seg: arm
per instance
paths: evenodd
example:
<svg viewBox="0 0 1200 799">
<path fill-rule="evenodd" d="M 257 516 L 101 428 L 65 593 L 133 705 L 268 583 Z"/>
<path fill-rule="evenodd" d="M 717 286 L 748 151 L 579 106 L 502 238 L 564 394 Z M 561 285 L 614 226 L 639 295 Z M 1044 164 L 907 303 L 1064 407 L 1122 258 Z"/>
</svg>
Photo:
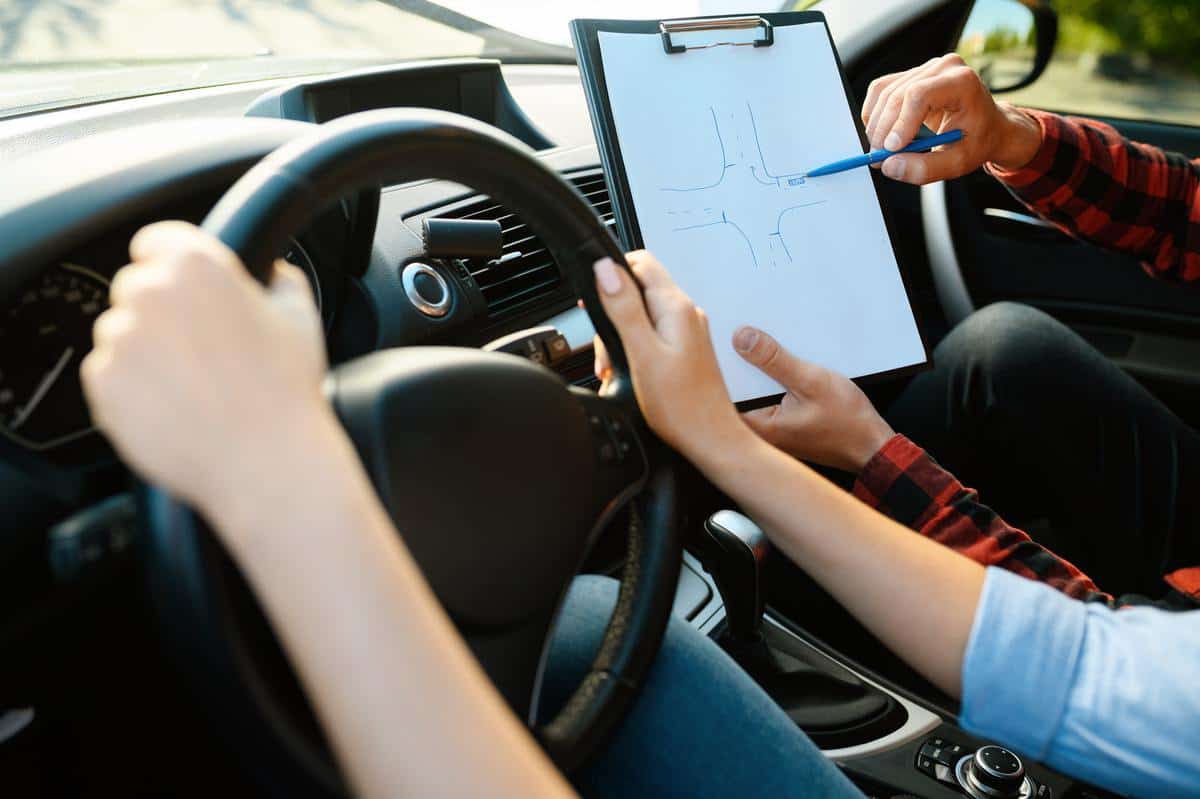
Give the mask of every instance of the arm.
<svg viewBox="0 0 1200 799">
<path fill-rule="evenodd" d="M 255 283 L 231 251 L 187 224 L 163 223 L 143 229 L 130 245 L 133 262 L 112 281 L 111 306 L 95 323 L 95 347 L 80 372 L 94 419 L 132 469 L 190 503 L 213 523 L 217 535 L 247 576 L 290 657 L 357 795 L 373 798 L 428 795 L 566 797 L 573 793 L 488 681 L 429 588 L 379 502 L 350 443 L 319 388 L 326 369 L 320 323 L 303 273 L 281 261 L 269 291 Z"/>
<path fill-rule="evenodd" d="M 1039 124 L 1042 144 L 1028 166 L 1014 171 L 990 164 L 987 171 L 1009 187 L 1013 194 L 1031 209 L 1072 236 L 1139 258 L 1152 276 L 1185 281 L 1200 280 L 1200 160 L 1192 161 L 1181 155 L 1124 139 L 1115 129 L 1103 123 L 1028 110 L 1024 112 Z"/>
<path fill-rule="evenodd" d="M 984 567 L 887 519 L 754 434 L 741 419 L 730 402 L 713 353 L 706 320 L 672 282 L 661 266 L 645 253 L 633 253 L 629 260 L 645 291 L 645 305 L 628 274 L 608 262 L 597 264 L 599 292 L 628 352 L 634 386 L 647 421 L 662 438 L 696 464 L 708 479 L 739 502 L 787 556 L 797 562 L 881 640 L 949 694 L 960 695 L 961 663 L 984 576 Z M 914 626 L 909 620 L 920 617 L 928 623 Z"/>
<path fill-rule="evenodd" d="M 1131 796 L 1192 796 L 1200 785 L 1200 724 L 1200 693 L 1194 689 L 1200 646 L 1200 611 L 1177 613 L 1143 607 L 1115 611 L 1101 604 L 1075 602 L 1055 591 L 1000 571 L 989 570 L 965 660 L 961 719 L 965 727 L 980 736 L 998 739 L 1064 772 L 1077 775 Z M 996 656 L 1016 652 L 1020 657 Z"/>
<path fill-rule="evenodd" d="M 949 547 L 982 564 L 996 566 L 1032 580 L 1041 581 L 1075 599 L 1113 603 L 1113 598 L 1099 589 L 1092 580 L 1071 563 L 1033 541 L 1025 532 L 1008 524 L 990 508 L 982 503 L 974 490 L 965 487 L 923 450 L 905 437 L 896 435 L 877 451 L 859 472 L 853 491 L 854 496 L 928 538 Z"/>
<path fill-rule="evenodd" d="M 894 433 L 858 387 L 845 377 L 795 356 L 783 349 L 771 335 L 745 326 L 735 333 L 734 346 L 741 356 L 788 389 L 779 405 L 745 413 L 742 420 L 765 441 L 797 458 L 857 473 L 853 495 L 863 502 L 935 542 L 955 550 L 983 565 L 996 565 L 1031 579 L 1042 581 L 1077 599 L 1113 601 L 1074 565 L 1031 540 L 1024 532 L 1009 525 L 913 442 Z"/>
<path fill-rule="evenodd" d="M 995 102 L 977 74 L 952 53 L 914 69 L 881 77 L 872 83 L 861 112 L 872 147 L 896 150 L 910 143 L 923 124 L 939 132 L 956 128 L 965 131 L 962 142 L 924 154 L 903 154 L 887 159 L 881 169 L 886 176 L 919 185 L 959 177 L 984 166 L 1025 204 L 1072 236 L 1142 259 L 1151 275 L 1182 280 L 1200 280 L 1200 161 L 1123 139 L 1113 128 L 1098 122 L 1066 118 Z"/>
<path fill-rule="evenodd" d="M 624 342 L 639 403 L 649 424 L 754 516 L 775 542 L 893 650 L 947 692 L 963 699 L 962 722 L 976 733 L 999 740 L 1076 775 L 1140 795 L 1183 795 L 1200 783 L 1200 768 L 1194 754 L 1200 747 L 1200 694 L 1194 690 L 1194 672 L 1200 647 L 1200 612 L 1170 615 L 1153 608 L 1115 612 L 1103 604 L 1078 602 L 1045 586 L 973 562 L 871 510 L 751 432 L 733 410 L 716 362 L 706 320 L 647 253 L 632 253 L 629 262 L 645 293 L 644 304 L 629 277 L 608 261 L 596 264 L 601 299 Z"/>
</svg>

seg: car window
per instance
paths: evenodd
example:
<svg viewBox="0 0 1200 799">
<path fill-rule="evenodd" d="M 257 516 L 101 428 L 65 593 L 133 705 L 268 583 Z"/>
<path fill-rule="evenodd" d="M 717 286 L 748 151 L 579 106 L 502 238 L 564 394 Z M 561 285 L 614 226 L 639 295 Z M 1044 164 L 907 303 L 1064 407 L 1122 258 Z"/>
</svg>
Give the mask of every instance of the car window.
<svg viewBox="0 0 1200 799">
<path fill-rule="evenodd" d="M 1060 22 L 1059 38 L 1055 53 L 1045 73 L 1030 87 L 1002 95 L 1005 99 L 1021 105 L 1086 115 L 1200 126 L 1200 3 L 1195 0 L 1055 0 Z"/>
</svg>

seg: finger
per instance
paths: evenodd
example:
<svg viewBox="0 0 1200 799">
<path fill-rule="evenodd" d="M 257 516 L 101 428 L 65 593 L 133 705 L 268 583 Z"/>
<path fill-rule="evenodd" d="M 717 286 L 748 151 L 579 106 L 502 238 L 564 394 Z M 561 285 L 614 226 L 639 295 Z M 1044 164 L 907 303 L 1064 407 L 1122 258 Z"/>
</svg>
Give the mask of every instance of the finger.
<svg viewBox="0 0 1200 799">
<path fill-rule="evenodd" d="M 878 102 L 879 98 L 884 91 L 895 82 L 904 78 L 909 71 L 904 72 L 892 73 L 877 78 L 870 83 L 861 113 L 861 117 L 865 125 L 869 123 L 872 113 Z"/>
<path fill-rule="evenodd" d="M 149 283 L 159 279 L 156 264 L 152 262 L 144 261 L 127 265 L 118 270 L 111 282 L 109 288 L 109 306 L 118 306 L 126 303 L 140 290 Z"/>
<path fill-rule="evenodd" d="M 913 70 L 890 84 L 882 90 L 872 110 L 872 114 L 865 124 L 865 132 L 870 146 L 874 149 L 882 148 L 882 138 L 880 120 L 892 98 L 915 78 L 918 70 Z"/>
<path fill-rule="evenodd" d="M 650 356 L 660 343 L 656 332 L 650 321 L 641 295 L 628 272 L 620 267 L 610 258 L 603 258 L 595 263 L 594 268 L 599 298 L 606 313 L 616 328 L 625 349 L 631 361 Z"/>
<path fill-rule="evenodd" d="M 297 266 L 284 259 L 277 259 L 274 263 L 268 286 L 268 291 L 271 296 L 288 299 L 301 298 L 314 307 L 316 303 L 311 283 L 304 271 Z"/>
<path fill-rule="evenodd" d="M 128 310 L 121 308 L 111 308 L 98 316 L 93 325 L 92 329 L 93 349 L 103 349 L 112 344 L 131 331 L 134 323 L 134 317 Z"/>
<path fill-rule="evenodd" d="M 895 84 L 877 105 L 868 130 L 868 138 L 874 148 L 886 148 L 885 140 L 895 121 L 905 98 L 912 87 L 935 76 L 936 68 L 927 67 L 915 72 L 906 82 Z"/>
<path fill-rule="evenodd" d="M 877 122 L 880 112 L 892 94 L 900 87 L 917 78 L 926 74 L 932 68 L 936 67 L 937 59 L 933 58 L 918 67 L 891 76 L 885 81 L 880 81 L 880 86 L 871 103 L 870 112 L 864 116 L 865 128 L 869 141 L 875 142 L 874 134 L 877 128 Z"/>
<path fill-rule="evenodd" d="M 630 254 L 630 262 L 631 270 L 643 289 L 643 297 L 651 323 L 662 333 L 661 325 L 664 321 L 675 317 L 693 309 L 691 300 L 674 281 L 662 264 L 649 253 L 644 251 L 636 251 Z"/>
<path fill-rule="evenodd" d="M 791 355 L 772 337 L 764 332 L 748 326 L 744 326 L 735 331 L 733 339 L 734 348 L 740 356 L 794 393 L 809 394 L 817 379 L 823 371 L 821 367 Z"/>
<path fill-rule="evenodd" d="M 103 387 L 105 383 L 105 377 L 111 366 L 112 359 L 110 352 L 94 349 L 85 356 L 80 365 L 80 380 L 83 394 L 87 404 L 92 423 L 101 430 L 107 430 L 107 421 L 104 415 L 104 410 L 107 406 L 103 401 Z"/>
<path fill-rule="evenodd" d="M 157 258 L 172 258 L 184 254 L 196 256 L 208 256 L 209 260 L 228 268 L 240 268 L 245 272 L 240 259 L 229 247 L 210 234 L 189 223 L 171 220 L 154 223 L 141 228 L 130 241 L 130 256 L 134 262 Z"/>
<path fill-rule="evenodd" d="M 899 150 L 911 143 L 927 118 L 938 112 L 954 112 L 960 109 L 964 87 L 963 75 L 955 72 L 916 81 L 907 87 L 893 117 L 881 120 L 881 128 L 887 131 L 883 146 L 891 151 Z"/>
<path fill-rule="evenodd" d="M 594 336 L 593 344 L 594 352 L 594 373 L 597 378 L 603 382 L 607 380 L 611 374 L 612 369 L 611 364 L 611 359 L 603 342 L 599 336 Z"/>
<path fill-rule="evenodd" d="M 963 175 L 970 171 L 965 148 L 961 141 L 927 153 L 912 153 L 893 156 L 884 161 L 882 169 L 883 174 L 891 179 L 915 185 L 922 185 L 942 180 L 952 179 Z"/>
<path fill-rule="evenodd" d="M 902 80 L 890 83 L 881 93 L 873 110 L 872 116 L 867 125 L 867 134 L 872 146 L 878 149 L 888 147 L 885 142 L 887 134 L 894 123 L 895 116 L 906 92 L 913 84 L 936 76 L 952 64 L 961 64 L 961 60 L 954 54 L 954 61 L 945 56 L 931 59 L 921 66 L 906 73 Z"/>
<path fill-rule="evenodd" d="M 657 289 L 678 289 L 677 285 L 666 269 L 653 254 L 645 250 L 636 250 L 627 254 L 626 258 L 631 270 L 644 290 Z"/>
</svg>

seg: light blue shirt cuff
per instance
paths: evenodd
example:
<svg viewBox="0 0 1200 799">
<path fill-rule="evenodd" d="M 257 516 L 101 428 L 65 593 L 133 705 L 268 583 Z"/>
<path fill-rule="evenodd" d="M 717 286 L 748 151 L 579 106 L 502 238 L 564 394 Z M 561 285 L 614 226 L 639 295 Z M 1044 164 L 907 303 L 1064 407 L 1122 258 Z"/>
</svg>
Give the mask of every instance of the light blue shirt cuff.
<svg viewBox="0 0 1200 799">
<path fill-rule="evenodd" d="M 1077 670 L 1086 627 L 1087 611 L 1084 603 L 1069 598 L 1050 587 L 994 567 L 988 569 L 963 662 L 961 724 L 972 733 L 1000 741 L 1036 759 L 1044 760 L 1060 726 Z"/>
</svg>

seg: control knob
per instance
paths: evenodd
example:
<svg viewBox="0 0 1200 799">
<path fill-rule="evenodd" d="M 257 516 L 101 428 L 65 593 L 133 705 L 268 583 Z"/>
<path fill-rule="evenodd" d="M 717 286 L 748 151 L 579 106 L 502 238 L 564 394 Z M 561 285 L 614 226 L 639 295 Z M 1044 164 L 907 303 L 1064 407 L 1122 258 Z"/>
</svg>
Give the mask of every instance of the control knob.
<svg viewBox="0 0 1200 799">
<path fill-rule="evenodd" d="M 979 748 L 972 756 L 963 757 L 957 764 L 956 775 L 965 791 L 976 799 L 1023 799 L 1032 795 L 1032 782 L 1026 777 L 1024 767 L 1020 759 L 1015 753 L 996 745 L 987 745 Z"/>
</svg>

